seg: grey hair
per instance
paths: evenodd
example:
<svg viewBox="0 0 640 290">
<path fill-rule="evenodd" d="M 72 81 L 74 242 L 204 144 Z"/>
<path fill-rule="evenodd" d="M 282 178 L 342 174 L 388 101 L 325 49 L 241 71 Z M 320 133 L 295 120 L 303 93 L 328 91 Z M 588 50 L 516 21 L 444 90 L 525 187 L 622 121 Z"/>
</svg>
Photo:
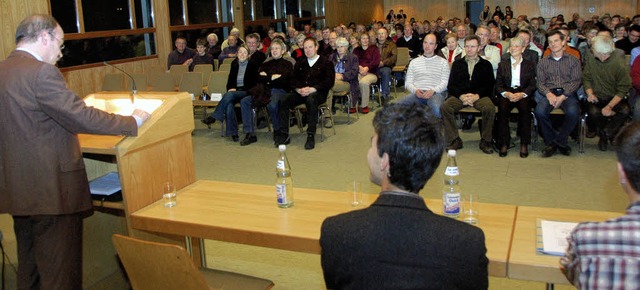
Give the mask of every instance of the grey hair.
<svg viewBox="0 0 640 290">
<path fill-rule="evenodd" d="M 304 40 L 306 37 L 307 36 L 302 33 L 301 33 L 297 35 L 296 35 L 295 39 L 297 44 L 298 41 Z"/>
<path fill-rule="evenodd" d="M 349 41 L 344 37 L 340 37 L 338 38 L 337 38 L 336 42 L 336 46 L 343 46 L 348 47 L 349 45 Z"/>
<path fill-rule="evenodd" d="M 509 42 L 511 47 L 512 46 L 515 44 L 519 44 L 520 46 L 524 46 L 524 42 L 521 38 L 517 37 L 512 37 Z"/>
<path fill-rule="evenodd" d="M 59 26 L 58 22 L 52 16 L 43 14 L 34 14 L 27 17 L 21 21 L 17 28 L 15 37 L 15 41 L 16 45 L 22 43 L 31 43 L 36 41 L 41 32 L 45 31 L 51 35 L 53 35 L 53 32 L 57 26 Z"/>
<path fill-rule="evenodd" d="M 218 36 L 214 33 L 209 33 L 211 34 L 207 35 L 207 40 L 211 38 L 215 39 L 216 41 L 218 40 Z"/>
<path fill-rule="evenodd" d="M 285 43 L 281 40 L 277 38 L 276 38 L 272 40 L 271 45 L 278 45 L 282 48 L 282 52 L 284 53 L 287 52 L 287 47 Z"/>
<path fill-rule="evenodd" d="M 602 54 L 611 54 L 614 50 L 615 49 L 613 40 L 610 37 L 606 36 L 600 35 L 592 38 L 592 47 L 593 51 Z"/>
</svg>

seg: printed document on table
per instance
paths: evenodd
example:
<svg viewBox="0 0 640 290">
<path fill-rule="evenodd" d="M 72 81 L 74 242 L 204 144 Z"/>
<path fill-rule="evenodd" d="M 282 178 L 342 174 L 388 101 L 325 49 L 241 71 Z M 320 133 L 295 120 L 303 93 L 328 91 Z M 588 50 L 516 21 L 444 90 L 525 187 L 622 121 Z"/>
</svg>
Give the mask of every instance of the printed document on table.
<svg viewBox="0 0 640 290">
<path fill-rule="evenodd" d="M 540 219 L 538 222 L 538 242 L 537 249 L 539 253 L 558 256 L 563 256 L 568 245 L 567 239 L 572 231 L 577 225 L 579 223 L 571 222 L 565 222 L 545 220 Z"/>
</svg>

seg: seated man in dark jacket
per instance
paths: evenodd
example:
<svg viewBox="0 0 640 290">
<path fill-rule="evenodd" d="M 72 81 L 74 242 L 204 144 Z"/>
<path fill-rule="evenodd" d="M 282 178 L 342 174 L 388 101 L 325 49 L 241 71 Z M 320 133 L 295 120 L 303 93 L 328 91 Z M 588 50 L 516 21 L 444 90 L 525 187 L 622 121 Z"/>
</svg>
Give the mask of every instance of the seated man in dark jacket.
<svg viewBox="0 0 640 290">
<path fill-rule="evenodd" d="M 419 192 L 432 176 L 442 159 L 443 147 L 442 124 L 429 108 L 411 103 L 396 103 L 385 107 L 376 113 L 373 123 L 374 131 L 367 157 L 371 181 L 381 186 L 381 194 L 370 207 L 327 218 L 321 226 L 320 244 L 322 249 L 321 262 L 327 289 L 488 289 L 488 260 L 486 256 L 485 238 L 481 229 L 447 217 L 437 215 L 428 208 Z"/>
<path fill-rule="evenodd" d="M 461 149 L 463 145 L 462 141 L 459 137 L 458 130 L 455 118 L 455 114 L 466 106 L 472 106 L 481 112 L 482 116 L 483 124 L 481 132 L 481 140 L 479 146 L 482 151 L 487 154 L 493 153 L 491 142 L 492 140 L 492 131 L 495 114 L 495 107 L 491 99 L 493 92 L 495 80 L 491 63 L 478 55 L 480 40 L 479 36 L 472 35 L 465 38 L 465 48 L 466 56 L 455 61 L 452 66 L 448 85 L 449 97 L 441 108 L 441 112 L 444 120 L 446 138 L 449 145 L 447 149 Z"/>
<path fill-rule="evenodd" d="M 289 120 L 290 110 L 303 103 L 306 105 L 306 116 L 308 121 L 307 138 L 305 145 L 305 149 L 310 150 L 315 147 L 315 141 L 314 137 L 318 121 L 318 106 L 326 102 L 328 91 L 333 87 L 335 78 L 335 71 L 333 65 L 330 60 L 318 54 L 318 43 L 316 39 L 312 38 L 306 38 L 303 44 L 305 55 L 307 57 L 301 59 L 296 62 L 291 80 L 291 86 L 293 91 L 282 98 L 278 109 L 279 119 L 281 126 L 275 137 L 275 142 L 276 146 L 289 143 Z"/>
</svg>

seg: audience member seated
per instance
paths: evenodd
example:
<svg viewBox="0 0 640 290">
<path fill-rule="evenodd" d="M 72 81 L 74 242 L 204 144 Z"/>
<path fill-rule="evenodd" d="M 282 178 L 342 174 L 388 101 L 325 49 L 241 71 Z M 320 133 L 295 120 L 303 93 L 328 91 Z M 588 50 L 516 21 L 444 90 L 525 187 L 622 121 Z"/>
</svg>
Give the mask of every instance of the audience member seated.
<svg viewBox="0 0 640 290">
<path fill-rule="evenodd" d="M 480 228 L 436 214 L 426 206 L 420 191 L 433 175 L 441 161 L 443 148 L 441 122 L 428 109 L 407 104 L 392 104 L 377 112 L 373 122 L 374 131 L 367 157 L 371 181 L 381 187 L 381 193 L 375 202 L 368 208 L 352 211 L 328 218 L 323 222 L 320 235 L 321 263 L 327 289 L 488 289 L 488 265 L 484 234 Z"/>
<path fill-rule="evenodd" d="M 446 92 L 449 79 L 450 70 L 446 60 L 434 54 L 437 46 L 437 40 L 436 36 L 432 34 L 428 34 L 423 41 L 423 48 L 424 52 L 423 56 L 416 58 L 409 63 L 405 87 L 411 93 L 399 102 L 408 103 L 417 103 L 428 106 L 433 112 L 435 116 L 441 117 L 440 109 L 446 97 Z M 449 34 L 456 38 L 454 34 Z M 457 45 L 457 41 L 454 41 L 455 45 Z"/>
<path fill-rule="evenodd" d="M 467 36 L 470 35 L 467 25 L 460 23 L 455 27 L 454 31 L 453 31 L 449 33 L 454 33 L 458 42 L 458 46 L 462 48 L 463 46 L 464 48 L 464 41 Z M 447 39 L 445 35 L 445 42 L 446 40 Z"/>
<path fill-rule="evenodd" d="M 492 25 L 488 26 L 490 31 L 489 38 L 489 44 L 497 47 L 499 50 L 500 55 L 503 55 L 504 53 L 501 41 L 502 40 L 501 35 L 500 29 L 496 26 L 495 25 Z M 462 42 L 464 42 L 464 38 L 463 37 Z"/>
<path fill-rule="evenodd" d="M 228 46 L 222 49 L 222 51 L 218 58 L 221 65 L 223 63 L 224 59 L 229 58 L 235 58 L 237 55 L 238 50 L 239 46 L 238 43 L 238 39 L 233 35 L 229 35 L 226 41 L 228 41 Z"/>
<path fill-rule="evenodd" d="M 175 45 L 176 49 L 169 54 L 167 60 L 167 70 L 173 65 L 190 65 L 194 56 L 196 55 L 196 51 L 188 47 L 187 48 L 187 43 L 186 39 L 182 36 L 178 36 L 175 41 Z"/>
<path fill-rule="evenodd" d="M 208 53 L 211 54 L 214 59 L 218 59 L 219 55 L 221 54 L 222 50 L 219 44 L 218 43 L 218 36 L 214 33 L 212 33 L 207 36 L 208 48 Z"/>
<path fill-rule="evenodd" d="M 292 47 L 292 50 L 291 55 L 293 59 L 297 61 L 302 58 L 304 57 L 304 53 L 303 44 L 306 37 L 304 34 L 299 34 L 295 36 L 295 38 L 296 46 Z"/>
<path fill-rule="evenodd" d="M 640 93 L 640 58 L 636 58 L 631 68 L 631 73 L 632 83 L 635 90 L 635 96 L 629 100 L 631 100 L 633 105 L 633 119 L 640 122 L 640 97 L 638 96 Z"/>
<path fill-rule="evenodd" d="M 481 139 L 479 143 L 479 147 L 485 154 L 492 154 L 492 131 L 495 115 L 495 107 L 491 99 L 494 93 L 494 88 L 495 80 L 491 63 L 478 55 L 480 43 L 480 38 L 476 35 L 471 35 L 465 39 L 465 49 L 466 55 L 461 59 L 454 61 L 451 71 L 448 86 L 449 97 L 445 102 L 441 110 L 444 122 L 445 134 L 447 139 L 448 149 L 462 149 L 463 143 L 459 136 L 457 127 L 455 114 L 466 106 L 472 106 L 481 112 L 483 123 L 481 131 Z M 477 31 L 482 30 L 480 26 Z M 488 31 L 485 27 L 484 31 Z"/>
<path fill-rule="evenodd" d="M 581 84 L 582 71 L 579 59 L 565 53 L 566 42 L 565 35 L 559 30 L 553 30 L 548 33 L 548 43 L 551 51 L 550 55 L 542 58 L 537 67 L 537 90 L 535 94 L 536 107 L 534 112 L 540 126 L 540 130 L 546 146 L 542 151 L 542 157 L 550 157 L 558 150 L 564 155 L 571 155 L 571 148 L 568 144 L 568 137 L 575 127 L 579 119 L 580 109 L 577 92 Z M 554 108 L 561 108 L 564 112 L 564 118 L 560 127 L 556 130 L 552 123 L 550 113 Z"/>
<path fill-rule="evenodd" d="M 245 37 L 246 39 L 246 45 L 249 51 L 249 61 L 254 63 L 255 65 L 260 66 L 266 59 L 266 54 L 259 50 L 260 38 L 259 34 L 255 33 L 251 33 Z"/>
<path fill-rule="evenodd" d="M 517 38 L 520 38 L 523 42 L 524 53 L 522 51 L 521 56 L 525 59 L 530 61 L 534 64 L 533 68 L 535 69 L 540 58 L 540 55 L 535 51 L 531 49 L 530 50 L 531 46 L 535 47 L 535 45 L 530 45 L 530 41 L 531 37 L 529 31 L 523 29 L 518 32 Z M 501 57 L 501 61 L 509 60 L 511 58 L 510 49 L 509 52 L 504 53 Z"/>
<path fill-rule="evenodd" d="M 189 66 L 189 71 L 193 71 L 193 69 L 196 65 L 201 64 L 209 64 L 213 65 L 213 57 L 207 51 L 206 44 L 207 46 L 207 41 L 203 38 L 197 40 L 197 47 L 196 45 L 197 54 L 192 58 L 192 62 Z"/>
<path fill-rule="evenodd" d="M 457 38 L 457 35 L 453 33 L 450 33 L 445 36 L 446 46 L 438 51 L 437 55 L 445 59 L 450 67 L 454 61 L 461 58 L 463 54 L 463 47 L 459 46 L 459 42 Z"/>
<path fill-rule="evenodd" d="M 284 96 L 280 101 L 278 109 L 280 128 L 275 137 L 275 145 L 289 144 L 289 123 L 290 110 L 301 104 L 306 104 L 306 117 L 308 122 L 307 133 L 307 139 L 305 145 L 306 150 L 314 149 L 315 145 L 315 134 L 318 121 L 318 106 L 326 102 L 328 91 L 333 87 L 335 78 L 335 73 L 332 62 L 323 56 L 318 55 L 318 41 L 312 38 L 306 38 L 303 45 L 306 58 L 301 59 L 296 62 L 291 80 L 291 87 L 295 90 Z"/>
<path fill-rule="evenodd" d="M 333 93 L 349 91 L 351 96 L 350 113 L 355 113 L 356 111 L 357 100 L 361 99 L 361 93 L 358 79 L 359 69 L 358 57 L 348 51 L 349 42 L 343 37 L 336 39 L 337 50 L 330 58 L 334 66 L 335 74 L 335 80 L 334 85 L 328 94 L 333 95 Z"/>
<path fill-rule="evenodd" d="M 640 122 L 636 121 L 624 127 L 616 138 L 617 170 L 619 183 L 626 193 L 629 200 L 629 205 L 624 216 L 602 222 L 584 222 L 577 225 L 567 239 L 568 246 L 564 256 L 560 259 L 561 269 L 571 284 L 580 289 L 625 289 L 634 288 L 640 280 L 640 239 L 636 238 L 640 235 L 640 218 L 640 156 Z"/>
<path fill-rule="evenodd" d="M 374 45 L 370 45 L 370 41 L 369 34 L 364 33 L 360 35 L 359 46 L 353 50 L 353 54 L 357 56 L 359 61 L 359 83 L 361 94 L 361 98 L 359 101 L 361 107 L 360 112 L 364 114 L 368 114 L 369 110 L 368 104 L 370 97 L 370 85 L 377 83 L 377 71 L 380 60 L 380 55 L 378 47 Z"/>
<path fill-rule="evenodd" d="M 405 25 L 404 30 L 403 37 L 399 38 L 396 43 L 396 47 L 407 47 L 409 50 L 409 54 L 411 59 L 415 58 L 419 56 L 421 51 L 421 45 L 416 35 L 414 35 L 412 27 L 409 25 Z"/>
<path fill-rule="evenodd" d="M 278 103 L 283 96 L 290 92 L 290 79 L 293 72 L 293 64 L 282 57 L 286 52 L 286 44 L 279 38 L 275 38 L 270 41 L 271 45 L 269 50 L 271 57 L 260 66 L 258 74 L 258 84 L 250 91 L 250 95 L 244 97 L 241 101 L 241 108 L 243 123 L 243 130 L 246 134 L 245 138 L 241 141 L 240 145 L 245 146 L 257 142 L 253 119 L 253 107 L 266 106 L 270 118 L 273 126 L 274 133 L 280 130 L 280 126 L 278 114 Z M 247 45 L 252 39 L 247 37 Z"/>
<path fill-rule="evenodd" d="M 619 48 L 626 52 L 624 53 L 628 55 L 630 54 L 632 49 L 636 47 L 640 46 L 640 25 L 631 25 L 629 28 L 627 37 L 621 40 L 615 42 L 615 43 L 616 48 Z"/>
<path fill-rule="evenodd" d="M 381 92 L 382 94 L 381 99 L 383 105 L 390 100 L 390 91 L 391 75 L 392 69 L 395 65 L 397 60 L 397 46 L 392 40 L 388 38 L 388 29 L 382 27 L 377 30 L 377 45 L 380 52 L 380 61 L 378 65 L 378 74 L 380 78 Z"/>
<path fill-rule="evenodd" d="M 518 108 L 518 130 L 520 138 L 520 157 L 525 159 L 528 155 L 528 146 L 531 142 L 531 114 L 532 98 L 536 89 L 536 66 L 534 62 L 524 57 L 523 53 L 528 50 L 525 45 L 524 41 L 519 37 L 510 38 L 509 52 L 507 55 L 510 57 L 502 60 L 499 65 L 496 81 L 496 94 L 498 109 L 497 126 L 497 136 L 496 137 L 499 149 L 499 157 L 506 157 L 511 143 L 510 138 L 509 119 L 513 108 Z"/>
<path fill-rule="evenodd" d="M 327 58 L 329 58 L 336 50 L 336 41 L 338 37 L 337 33 L 335 32 L 330 32 L 329 35 L 329 40 L 328 44 L 324 49 L 321 54 Z"/>
<path fill-rule="evenodd" d="M 238 50 L 237 58 L 232 61 L 227 83 L 227 93 L 225 93 L 212 114 L 201 121 L 206 125 L 209 126 L 217 121 L 221 121 L 226 120 L 226 135 L 231 137 L 234 142 L 239 142 L 238 127 L 234 106 L 247 96 L 247 92 L 257 84 L 258 74 L 259 65 L 249 61 L 249 49 L 243 45 Z M 247 120 L 243 120 L 243 124 L 252 123 L 251 119 Z"/>
<path fill-rule="evenodd" d="M 600 151 L 606 151 L 609 140 L 613 138 L 620 128 L 628 118 L 630 110 L 626 97 L 631 87 L 631 81 L 629 67 L 624 58 L 625 56 L 614 53 L 615 47 L 611 37 L 607 36 L 597 36 L 592 39 L 592 56 L 587 58 L 585 67 L 583 71 L 582 80 L 587 96 L 587 100 L 588 124 L 589 128 L 597 128 L 599 138 L 598 147 Z"/>
<path fill-rule="evenodd" d="M 350 45 L 349 48 L 349 52 L 353 53 L 353 50 L 357 47 L 359 46 L 359 38 L 360 34 L 358 33 L 352 33 L 348 39 Z"/>
<path fill-rule="evenodd" d="M 500 50 L 495 46 L 489 44 L 489 35 L 490 31 L 488 27 L 482 25 L 477 28 L 476 34 L 480 40 L 478 51 L 478 55 L 482 58 L 490 62 L 492 66 L 494 79 L 497 72 L 497 68 L 501 58 Z"/>
<path fill-rule="evenodd" d="M 236 45 L 240 46 L 244 44 L 244 42 L 240 36 L 240 32 L 238 28 L 233 27 L 229 33 L 229 35 L 233 35 L 235 37 L 236 41 Z M 223 41 L 223 42 L 221 45 L 221 49 L 223 50 L 228 46 L 230 46 L 229 41 L 229 37 L 227 37 L 227 39 Z"/>
</svg>

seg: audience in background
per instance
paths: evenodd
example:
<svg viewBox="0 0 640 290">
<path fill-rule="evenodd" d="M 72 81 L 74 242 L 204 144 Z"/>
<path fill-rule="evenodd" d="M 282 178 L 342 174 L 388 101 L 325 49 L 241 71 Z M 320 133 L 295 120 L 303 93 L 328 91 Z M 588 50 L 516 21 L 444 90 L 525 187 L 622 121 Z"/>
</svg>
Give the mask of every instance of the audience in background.
<svg viewBox="0 0 640 290">
<path fill-rule="evenodd" d="M 167 58 L 167 70 L 173 65 L 190 65 L 193 60 L 193 58 L 196 54 L 196 51 L 188 47 L 187 48 L 187 43 L 186 39 L 182 36 L 178 36 L 175 41 L 175 45 L 176 49 L 169 54 Z"/>
<path fill-rule="evenodd" d="M 193 71 L 194 67 L 199 64 L 211 64 L 213 67 L 213 56 L 207 52 L 207 47 L 206 49 L 207 41 L 202 38 L 197 40 L 196 47 L 197 54 L 192 58 L 192 61 L 189 66 L 189 71 Z"/>
</svg>

